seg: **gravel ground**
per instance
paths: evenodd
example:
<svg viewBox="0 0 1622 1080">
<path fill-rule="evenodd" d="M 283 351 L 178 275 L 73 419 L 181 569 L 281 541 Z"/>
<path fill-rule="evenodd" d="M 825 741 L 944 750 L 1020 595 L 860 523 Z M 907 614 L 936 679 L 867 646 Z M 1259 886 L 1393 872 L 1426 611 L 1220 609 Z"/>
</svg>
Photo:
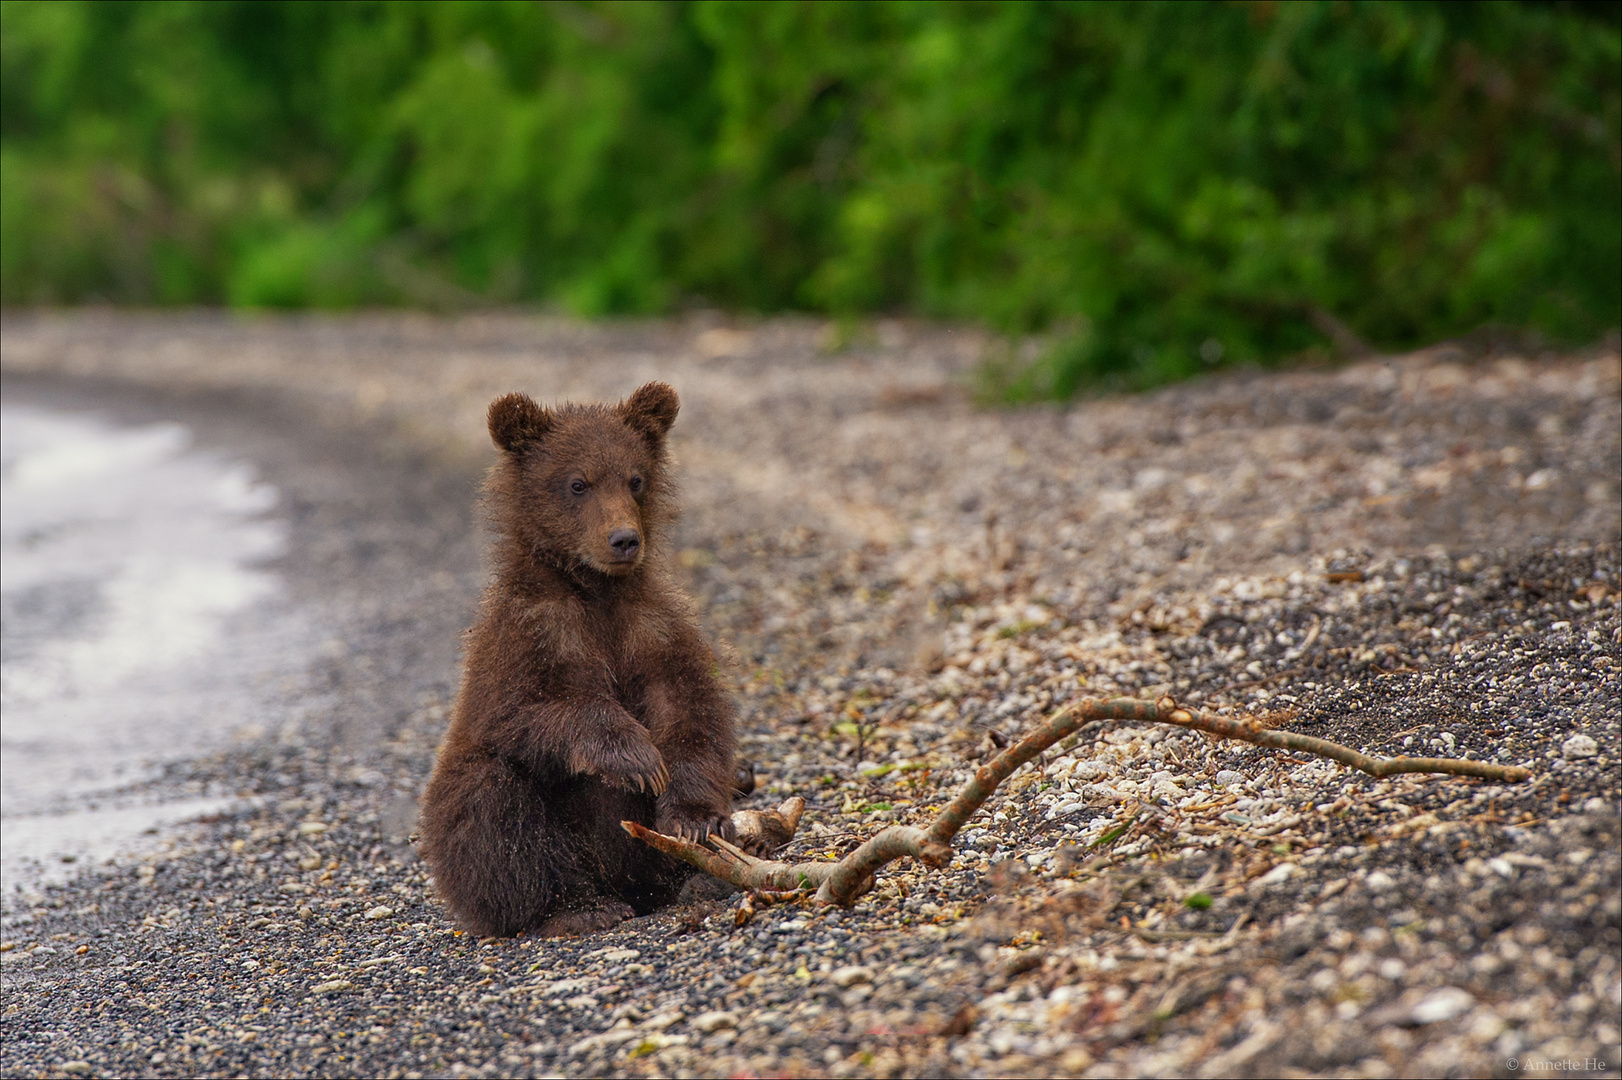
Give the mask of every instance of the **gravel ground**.
<svg viewBox="0 0 1622 1080">
<path fill-rule="evenodd" d="M 814 322 L 583 324 L 508 316 L 233 319 L 225 316 L 7 315 L 0 343 L 6 394 L 102 402 L 180 419 L 256 461 L 285 494 L 296 534 L 283 570 L 334 635 L 306 685 L 288 688 L 288 724 L 252 744 L 171 768 L 164 789 L 241 793 L 242 810 L 162 839 L 165 849 L 98 868 L 9 910 L 3 929 L 4 1075 L 1509 1075 L 1530 1070 L 1616 1076 L 1622 1059 L 1622 862 L 1618 647 L 1622 640 L 1622 363 L 1615 352 L 1524 358 L 1453 346 L 1331 370 L 1224 376 L 1139 397 L 1015 411 L 976 410 L 963 389 L 984 343 L 969 331 L 884 322 L 833 356 Z M 839 855 L 888 822 L 926 820 L 985 754 L 1075 694 L 1155 696 L 1267 714 L 1278 725 L 1374 752 L 1466 756 L 1531 765 L 1537 779 L 1515 787 L 1444 778 L 1371 779 L 1327 763 L 1172 731 L 1106 723 L 1012 779 L 965 833 L 946 871 L 896 866 L 848 913 L 703 898 L 585 939 L 475 941 L 448 923 L 406 838 L 455 684 L 455 645 L 481 581 L 471 491 L 487 461 L 483 406 L 509 388 L 549 397 L 618 397 L 656 376 L 683 393 L 675 446 L 686 488 L 679 560 L 732 669 L 760 807 L 797 793 L 811 803 L 789 858 Z"/>
</svg>

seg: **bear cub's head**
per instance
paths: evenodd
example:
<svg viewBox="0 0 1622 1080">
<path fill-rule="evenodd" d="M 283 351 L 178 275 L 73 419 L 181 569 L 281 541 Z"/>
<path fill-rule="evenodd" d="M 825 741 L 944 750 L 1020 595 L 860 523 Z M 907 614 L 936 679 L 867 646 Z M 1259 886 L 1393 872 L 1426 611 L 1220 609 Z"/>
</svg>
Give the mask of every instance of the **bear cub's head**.
<svg viewBox="0 0 1622 1080">
<path fill-rule="evenodd" d="M 652 539 L 667 519 L 666 438 L 679 410 L 679 397 L 668 383 L 650 382 L 616 405 L 565 405 L 545 409 L 527 395 L 513 392 L 493 401 L 488 410 L 488 429 L 502 456 L 491 480 L 491 507 L 496 528 L 518 542 L 524 555 L 544 558 L 574 570 L 587 570 L 613 577 L 629 576 L 642 565 Z"/>
</svg>

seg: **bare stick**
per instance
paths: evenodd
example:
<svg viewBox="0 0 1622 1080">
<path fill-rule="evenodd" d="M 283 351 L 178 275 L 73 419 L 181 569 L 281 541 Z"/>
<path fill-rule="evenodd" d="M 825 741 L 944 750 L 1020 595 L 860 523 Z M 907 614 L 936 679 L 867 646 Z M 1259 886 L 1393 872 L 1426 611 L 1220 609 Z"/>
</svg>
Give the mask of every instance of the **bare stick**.
<svg viewBox="0 0 1622 1080">
<path fill-rule="evenodd" d="M 631 821 L 621 823 L 628 832 L 665 852 L 742 888 L 784 891 L 816 887 L 818 902 L 848 907 L 874 886 L 876 872 L 889 862 L 907 856 L 941 868 L 951 859 L 951 841 L 1008 776 L 1052 745 L 1091 722 L 1101 720 L 1164 723 L 1271 748 L 1292 750 L 1329 758 L 1379 778 L 1400 773 L 1440 773 L 1512 783 L 1530 778 L 1530 769 L 1461 759 L 1377 758 L 1322 739 L 1268 728 L 1258 721 L 1178 708 L 1169 696 L 1154 702 L 1131 699 L 1096 700 L 1087 696 L 1060 709 L 1035 730 L 976 771 L 972 779 L 925 831 L 911 826 L 889 826 L 838 862 L 788 864 L 755 858 L 729 843 L 712 838 L 715 848 L 660 834 Z"/>
<path fill-rule="evenodd" d="M 1295 733 L 1268 729 L 1254 719 L 1226 717 L 1207 712 L 1191 712 L 1173 707 L 1160 717 L 1161 721 L 1263 746 L 1304 752 L 1332 759 L 1376 777 L 1382 777 L 1402 773 L 1434 773 L 1475 777 L 1509 783 L 1524 781 L 1532 775 L 1529 768 L 1458 759 L 1412 758 L 1408 757 L 1380 758 L 1366 755 L 1328 741 Z"/>
<path fill-rule="evenodd" d="M 827 862 L 788 864 L 772 860 L 759 859 L 714 836 L 709 838 L 715 848 L 711 849 L 700 843 L 659 833 L 633 821 L 622 821 L 622 827 L 633 836 L 672 856 L 739 887 L 759 891 L 794 891 L 820 885 L 839 864 Z"/>
</svg>

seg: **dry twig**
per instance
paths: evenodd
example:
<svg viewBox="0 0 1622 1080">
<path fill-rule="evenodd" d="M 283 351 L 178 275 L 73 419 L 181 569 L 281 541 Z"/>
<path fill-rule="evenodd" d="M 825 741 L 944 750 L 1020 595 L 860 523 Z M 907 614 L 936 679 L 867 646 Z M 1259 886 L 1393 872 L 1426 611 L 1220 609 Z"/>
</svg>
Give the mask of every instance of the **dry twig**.
<svg viewBox="0 0 1622 1080">
<path fill-rule="evenodd" d="M 874 886 L 876 872 L 890 861 L 909 856 L 936 868 L 946 866 L 952 855 L 951 841 L 1004 780 L 1043 751 L 1095 720 L 1165 723 L 1272 748 L 1297 751 L 1325 757 L 1377 777 L 1403 773 L 1438 773 L 1512 783 L 1530 778 L 1530 769 L 1469 760 L 1370 756 L 1322 739 L 1268 728 L 1255 720 L 1179 708 L 1169 696 L 1154 702 L 1131 699 L 1098 700 L 1086 696 L 1059 710 L 1037 729 L 983 766 L 926 830 L 904 825 L 886 828 L 839 861 L 790 864 L 756 858 L 730 843 L 711 837 L 712 847 L 660 834 L 630 820 L 621 824 L 631 835 L 710 874 L 745 889 L 777 891 L 816 889 L 817 902 L 848 907 Z"/>
</svg>

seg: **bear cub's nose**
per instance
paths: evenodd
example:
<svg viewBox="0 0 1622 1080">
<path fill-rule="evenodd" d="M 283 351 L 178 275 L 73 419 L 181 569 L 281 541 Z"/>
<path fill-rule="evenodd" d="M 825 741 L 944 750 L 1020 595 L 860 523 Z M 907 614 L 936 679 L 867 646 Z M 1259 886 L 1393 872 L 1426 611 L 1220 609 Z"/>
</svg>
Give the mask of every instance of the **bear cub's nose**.
<svg viewBox="0 0 1622 1080">
<path fill-rule="evenodd" d="M 617 559 L 627 561 L 635 557 L 641 543 L 641 538 L 637 530 L 628 528 L 623 528 L 614 531 L 609 537 L 608 542 Z"/>
</svg>

